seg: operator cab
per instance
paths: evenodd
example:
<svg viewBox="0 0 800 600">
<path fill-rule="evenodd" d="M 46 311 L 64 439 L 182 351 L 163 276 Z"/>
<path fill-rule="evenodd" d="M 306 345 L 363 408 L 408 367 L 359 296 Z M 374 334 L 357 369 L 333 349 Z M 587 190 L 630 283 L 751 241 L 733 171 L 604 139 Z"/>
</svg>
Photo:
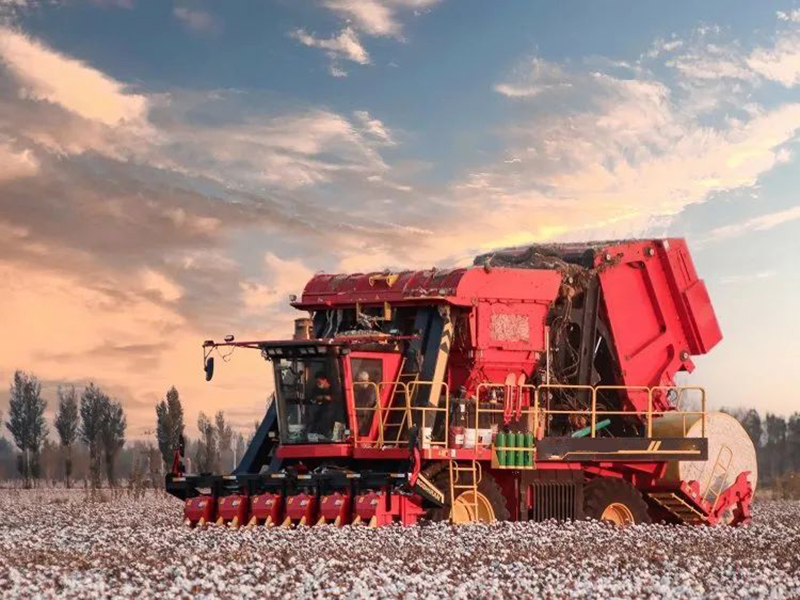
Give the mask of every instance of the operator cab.
<svg viewBox="0 0 800 600">
<path fill-rule="evenodd" d="M 342 362 L 345 349 L 332 344 L 278 343 L 262 346 L 263 356 L 272 361 L 274 366 L 276 402 L 280 440 L 282 444 L 343 443 L 349 434 Z"/>
<path fill-rule="evenodd" d="M 273 363 L 275 379 L 275 398 L 281 444 L 332 444 L 349 442 L 353 439 L 372 440 L 377 437 L 379 407 L 385 407 L 389 400 L 391 390 L 384 380 L 387 375 L 394 378 L 400 366 L 400 355 L 395 352 L 354 351 L 342 344 L 319 341 L 315 343 L 277 342 L 261 345 L 262 355 Z"/>
</svg>

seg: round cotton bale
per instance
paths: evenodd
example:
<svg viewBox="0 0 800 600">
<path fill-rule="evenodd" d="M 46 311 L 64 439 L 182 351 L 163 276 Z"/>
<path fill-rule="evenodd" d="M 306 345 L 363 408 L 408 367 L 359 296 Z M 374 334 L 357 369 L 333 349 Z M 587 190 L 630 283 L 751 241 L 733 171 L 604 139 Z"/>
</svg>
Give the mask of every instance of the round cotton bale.
<svg viewBox="0 0 800 600">
<path fill-rule="evenodd" d="M 676 486 L 681 481 L 698 481 L 701 495 L 713 502 L 717 494 L 729 487 L 740 473 L 750 471 L 748 478 L 754 493 L 756 488 L 758 477 L 756 453 L 754 446 L 748 434 L 738 421 L 730 415 L 720 412 L 711 412 L 706 415 L 705 433 L 708 440 L 708 458 L 704 461 L 693 461 L 689 460 L 671 461 L 661 482 Z M 702 437 L 703 431 L 701 415 L 686 415 L 679 413 L 669 413 L 653 421 L 653 438 L 662 438 L 688 437 L 697 438 Z"/>
</svg>

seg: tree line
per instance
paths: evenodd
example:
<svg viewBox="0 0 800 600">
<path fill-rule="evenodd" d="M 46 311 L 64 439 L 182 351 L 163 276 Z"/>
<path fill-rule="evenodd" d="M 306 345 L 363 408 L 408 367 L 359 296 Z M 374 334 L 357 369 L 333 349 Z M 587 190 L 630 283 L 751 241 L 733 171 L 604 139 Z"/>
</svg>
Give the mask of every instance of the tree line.
<svg viewBox="0 0 800 600">
<path fill-rule="evenodd" d="M 65 482 L 70 486 L 73 469 L 73 448 L 79 439 L 88 449 L 90 478 L 94 487 L 98 487 L 103 472 L 112 487 L 115 482 L 115 464 L 119 453 L 124 445 L 127 422 L 123 408 L 118 401 L 113 400 L 91 382 L 79 396 L 74 386 L 57 388 L 58 406 L 54 424 L 63 454 Z M 10 390 L 8 418 L 6 424 L 20 453 L 18 457 L 18 469 L 23 479 L 25 487 L 30 487 L 33 480 L 42 477 L 42 451 L 50 433 L 44 414 L 48 402 L 41 396 L 41 384 L 35 376 L 16 370 Z"/>
<path fill-rule="evenodd" d="M 172 468 L 174 454 L 183 438 L 189 465 L 193 470 L 204 472 L 220 472 L 231 470 L 249 442 L 242 433 L 235 434 L 222 411 L 217 412 L 212 419 L 201 412 L 198 419 L 199 439 L 192 441 L 185 437 L 184 411 L 178 390 L 173 385 L 155 407 L 155 443 L 141 440 L 126 444 L 127 419 L 123 406 L 92 382 L 80 391 L 74 386 L 62 386 L 57 389 L 57 405 L 52 425 L 55 432 L 53 437 L 45 416 L 48 403 L 42 396 L 41 383 L 35 375 L 17 370 L 11 382 L 8 415 L 5 423 L 16 449 L 0 434 L 0 479 L 20 478 L 26 488 L 40 481 L 62 482 L 69 488 L 78 478 L 94 488 L 100 487 L 104 480 L 111 487 L 116 486 L 119 478 L 129 480 L 133 478 L 149 480 L 154 487 L 161 487 L 163 474 Z"/>
<path fill-rule="evenodd" d="M 259 423 L 254 424 L 253 431 L 247 440 L 241 432 L 234 435 L 232 427 L 226 421 L 224 411 L 218 411 L 212 420 L 203 411 L 198 414 L 197 428 L 199 432 L 199 438 L 193 443 L 185 439 L 184 414 L 177 389 L 173 386 L 167 393 L 165 399 L 156 405 L 156 434 L 157 444 L 166 468 L 171 470 L 175 453 L 178 449 L 183 437 L 186 450 L 186 467 L 189 472 L 221 472 L 232 470 L 243 454 Z"/>
<path fill-rule="evenodd" d="M 258 426 L 256 421 L 247 439 L 241 432 L 235 434 L 221 410 L 211 417 L 200 411 L 197 422 L 199 438 L 190 441 L 185 435 L 184 411 L 178 390 L 173 385 L 155 407 L 155 442 L 137 441 L 126 445 L 127 420 L 123 406 L 92 382 L 79 392 L 74 386 L 58 387 L 57 405 L 53 426 L 58 441 L 50 440 L 50 430 L 44 414 L 48 404 L 41 394 L 41 384 L 35 375 L 19 371 L 13 374 L 6 425 L 19 452 L 14 453 L 13 446 L 0 435 L 0 479 L 22 478 L 24 486 L 29 487 L 38 480 L 62 481 L 69 487 L 75 479 L 82 479 L 94 487 L 99 487 L 104 479 L 113 487 L 118 478 L 149 476 L 154 485 L 160 485 L 160 478 L 172 468 L 174 455 L 183 437 L 187 470 L 195 472 L 225 472 L 231 470 L 244 453 Z M 740 422 L 752 440 L 758 455 L 759 484 L 778 488 L 800 479 L 800 411 L 786 418 L 769 412 L 763 417 L 754 409 L 740 408 L 723 410 Z"/>
<path fill-rule="evenodd" d="M 796 479 L 800 474 L 800 412 L 795 412 L 787 418 L 768 412 L 763 419 L 757 410 L 751 408 L 723 409 L 722 410 L 735 417 L 741 424 L 752 440 L 757 452 L 759 483 L 770 487 L 786 485 L 789 479 Z"/>
</svg>

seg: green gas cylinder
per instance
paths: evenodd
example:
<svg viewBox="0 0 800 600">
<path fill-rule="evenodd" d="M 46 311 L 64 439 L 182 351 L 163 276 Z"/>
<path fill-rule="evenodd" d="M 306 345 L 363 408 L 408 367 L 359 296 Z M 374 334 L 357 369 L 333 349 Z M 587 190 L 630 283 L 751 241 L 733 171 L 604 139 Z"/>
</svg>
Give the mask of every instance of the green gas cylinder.
<svg viewBox="0 0 800 600">
<path fill-rule="evenodd" d="M 507 452 L 505 448 L 507 444 L 507 436 L 505 432 L 501 431 L 496 434 L 495 441 L 498 465 L 502 467 L 506 465 Z"/>
<path fill-rule="evenodd" d="M 529 467 L 533 466 L 533 459 L 534 437 L 532 432 L 526 432 L 524 438 L 525 436 L 525 445 L 526 449 L 525 456 L 524 466 Z"/>
<path fill-rule="evenodd" d="M 515 463 L 517 467 L 523 467 L 525 463 L 525 457 L 527 453 L 525 449 L 525 437 L 524 432 L 520 431 L 516 433 L 517 442 L 516 445 L 518 449 L 516 453 L 516 463 Z"/>
</svg>

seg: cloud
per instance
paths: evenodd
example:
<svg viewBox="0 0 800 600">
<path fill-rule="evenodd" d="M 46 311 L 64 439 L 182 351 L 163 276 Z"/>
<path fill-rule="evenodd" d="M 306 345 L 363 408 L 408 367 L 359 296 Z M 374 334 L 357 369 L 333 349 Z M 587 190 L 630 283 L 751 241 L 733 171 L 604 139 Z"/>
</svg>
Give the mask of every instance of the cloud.
<svg viewBox="0 0 800 600">
<path fill-rule="evenodd" d="M 569 89 L 572 84 L 562 66 L 555 63 L 535 57 L 524 63 L 523 67 L 514 73 L 513 81 L 496 84 L 493 89 L 498 93 L 509 98 L 525 99 L 534 97 L 549 91 Z"/>
<path fill-rule="evenodd" d="M 667 40 L 660 38 L 656 39 L 646 54 L 646 57 L 652 59 L 656 58 L 663 54 L 671 53 L 683 47 L 685 41 L 673 35 L 672 39 Z"/>
<path fill-rule="evenodd" d="M 790 208 L 756 217 L 737 223 L 716 228 L 709 232 L 707 241 L 717 241 L 740 236 L 752 232 L 760 232 L 767 231 L 784 224 L 795 221 L 800 219 L 800 206 L 795 206 Z"/>
<path fill-rule="evenodd" d="M 305 46 L 323 49 L 332 61 L 341 60 L 346 60 L 362 65 L 370 64 L 370 57 L 359 41 L 357 36 L 352 28 L 347 27 L 340 32 L 338 36 L 325 39 L 316 37 L 300 29 L 292 32 L 292 36 Z M 331 67 L 333 75 L 338 76 L 347 75 L 334 62 Z"/>
<path fill-rule="evenodd" d="M 387 169 L 375 148 L 391 143 L 391 133 L 382 122 L 359 110 L 351 120 L 330 111 L 312 109 L 272 114 L 260 109 L 231 105 L 237 95 L 233 93 L 150 95 L 128 93 L 126 86 L 91 67 L 63 55 L 21 33 L 0 28 L 0 57 L 15 75 L 15 80 L 0 82 L 0 129 L 17 142 L 13 148 L 0 137 L 0 151 L 9 157 L 5 169 L 8 174 L 32 173 L 40 161 L 33 151 L 34 146 L 59 156 L 96 153 L 117 161 L 130 161 L 191 178 L 208 178 L 221 185 L 261 192 L 266 185 L 292 189 L 332 180 L 347 173 L 379 174 Z M 214 124 L 197 116 L 214 113 Z M 23 137 L 33 146 L 25 149 Z"/>
<path fill-rule="evenodd" d="M 76 59 L 68 58 L 55 52 L 24 34 L 5 27 L 0 27 L 0 59 L 17 79 L 21 86 L 19 91 L 27 97 L 60 105 L 67 110 L 88 120 L 114 126 L 120 122 L 141 120 L 146 116 L 148 104 L 144 96 L 130 93 L 116 81 Z"/>
<path fill-rule="evenodd" d="M 720 28 L 701 28 L 696 30 L 692 38 L 677 44 L 660 42 L 645 57 L 653 60 L 665 52 L 673 57 L 665 63 L 675 69 L 685 78 L 683 85 L 691 84 L 692 80 L 699 81 L 739 80 L 753 86 L 764 81 L 774 81 L 786 87 L 792 87 L 800 83 L 800 34 L 795 26 L 798 10 L 790 13 L 777 12 L 779 22 L 788 22 L 788 26 L 780 26 L 766 43 L 746 49 L 739 42 L 724 39 Z"/>
<path fill-rule="evenodd" d="M 709 201 L 717 193 L 752 187 L 778 163 L 791 159 L 787 148 L 800 126 L 800 105 L 785 100 L 762 105 L 750 94 L 764 76 L 704 78 L 665 64 L 695 50 L 692 39 L 624 68 L 618 61 L 560 62 L 528 58 L 496 82 L 496 98 L 508 116 L 493 132 L 492 149 L 444 183 L 431 182 L 428 163 L 398 158 L 406 136 L 378 113 L 356 106 L 345 113 L 307 104 L 283 105 L 255 92 L 171 90 L 158 94 L 136 89 L 19 32 L 11 31 L 12 46 L 31 46 L 48 59 L 40 62 L 0 45 L 0 57 L 9 76 L 0 78 L 0 278 L 6 292 L 0 299 L 0 312 L 15 315 L 8 352 L 0 356 L 0 379 L 19 366 L 54 380 L 97 378 L 137 410 L 135 423 L 150 423 L 153 404 L 173 382 L 179 387 L 190 412 L 211 407 L 252 405 L 255 418 L 270 387 L 268 370 L 258 356 L 243 353 L 218 373 L 212 386 L 202 386 L 197 344 L 211 336 L 284 337 L 289 334 L 286 296 L 299 292 L 314 268 L 349 271 L 466 263 L 476 251 L 537 240 L 644 234 L 694 203 Z M 111 109 L 100 111 L 45 81 L 41 65 L 76 67 L 79 81 L 99 82 Z M 759 221 L 736 231 L 777 226 L 774 219 Z M 726 103 L 697 101 L 723 97 Z"/>
<path fill-rule="evenodd" d="M 163 274 L 150 268 L 145 268 L 141 270 L 140 275 L 142 286 L 147 292 L 155 292 L 159 297 L 167 302 L 174 302 L 180 299 L 183 295 L 183 291 L 178 285 Z"/>
<path fill-rule="evenodd" d="M 135 0 L 91 0 L 92 3 L 99 6 L 109 6 L 118 8 L 129 9 L 133 9 L 135 4 Z"/>
<path fill-rule="evenodd" d="M 339 63 L 340 59 L 362 65 L 371 64 L 370 56 L 358 37 L 359 33 L 369 36 L 388 37 L 402 39 L 402 17 L 409 13 L 416 15 L 438 3 L 441 0 L 321 0 L 321 5 L 343 19 L 346 25 L 337 35 L 326 38 L 307 33 L 304 29 L 296 29 L 290 35 L 306 46 L 322 49 L 330 59 L 329 71 L 332 76 L 339 78 L 347 76 L 347 72 Z"/>
<path fill-rule="evenodd" d="M 183 319 L 175 313 L 141 297 L 126 294 L 128 300 L 122 311 L 114 294 L 88 288 L 79 279 L 5 264 L 0 266 L 0 276 L 5 292 L 0 300 L 0 309 L 15 316 L 4 324 L 6 335 L 15 340 L 14 349 L 0 350 L 0 365 L 7 374 L 13 366 L 35 365 L 39 373 L 46 378 L 73 379 L 86 376 L 97 377 L 109 382 L 131 381 L 132 375 L 127 359 L 120 360 L 97 350 L 109 342 L 128 345 L 151 343 L 173 333 L 183 325 Z M 128 289 L 126 283 L 120 280 L 121 289 Z"/>
<path fill-rule="evenodd" d="M 400 24 L 395 19 L 394 11 L 387 4 L 374 0 L 325 0 L 323 6 L 349 19 L 354 20 L 357 25 L 366 32 L 372 35 L 396 35 L 400 30 Z"/>
<path fill-rule="evenodd" d="M 0 355 L 0 380 L 19 368 L 29 369 L 50 380 L 81 382 L 91 378 L 113 391 L 133 410 L 132 424 L 152 421 L 152 406 L 170 384 L 176 384 L 187 397 L 190 416 L 195 410 L 264 397 L 270 388 L 269 375 L 257 353 L 242 358 L 215 379 L 214 388 L 200 387 L 198 348 L 203 339 L 235 331 L 258 337 L 285 335 L 286 295 L 299 292 L 310 274 L 305 259 L 283 255 L 285 245 L 300 244 L 317 264 L 336 264 L 324 248 L 349 240 L 397 239 L 400 234 L 390 216 L 360 210 L 370 198 L 404 193 L 408 189 L 380 153 L 397 142 L 390 126 L 366 110 L 343 114 L 311 106 L 280 107 L 257 95 L 219 90 L 200 92 L 173 90 L 166 94 L 131 92 L 129 86 L 20 32 L 5 29 L 0 47 L 0 254 L 0 282 L 5 292 L 0 308 L 20 317 L 8 331 L 16 351 Z M 266 257 L 255 273 L 240 239 L 253 239 Z M 91 98 L 65 88 L 58 73 L 68 72 L 96 96 Z M 45 71 L 56 73 L 50 82 Z"/>
<path fill-rule="evenodd" d="M 407 12 L 417 13 L 438 3 L 441 0 L 323 0 L 322 5 L 337 14 L 351 21 L 356 28 L 370 35 L 377 36 L 400 36 L 402 29 L 401 14 Z"/>
<path fill-rule="evenodd" d="M 734 275 L 722 277 L 720 280 L 721 283 L 726 285 L 735 284 L 750 283 L 773 278 L 777 273 L 773 270 L 768 270 L 752 273 Z"/>
<path fill-rule="evenodd" d="M 747 65 L 756 73 L 768 79 L 776 81 L 787 87 L 791 87 L 800 83 L 800 34 L 792 32 L 781 35 L 772 47 L 755 49 L 747 59 Z"/>
<path fill-rule="evenodd" d="M 0 139 L 0 184 L 2 181 L 24 177 L 29 177 L 36 174 L 39 169 L 39 162 L 31 151 L 27 149 L 23 150 L 16 150 L 10 142 Z"/>
<path fill-rule="evenodd" d="M 342 248 L 342 267 L 383 266 L 460 263 L 476 251 L 551 239 L 582 239 L 637 236 L 662 227 L 688 206 L 710 200 L 715 194 L 753 187 L 766 172 L 789 158 L 785 145 L 795 139 L 800 126 L 800 104 L 787 102 L 765 107 L 751 101 L 731 119 L 722 106 L 697 101 L 710 92 L 732 103 L 748 93 L 739 79 L 711 80 L 678 68 L 676 80 L 657 75 L 676 52 L 692 52 L 691 44 L 673 47 L 673 53 L 649 59 L 621 75 L 617 65 L 553 63 L 538 58 L 527 60 L 496 88 L 499 95 L 513 101 L 511 119 L 499 130 L 497 158 L 475 167 L 451 183 L 449 190 L 425 201 L 448 214 L 446 223 L 426 221 L 430 234 L 397 234 L 401 237 L 363 245 L 354 239 Z M 423 222 L 416 214 L 408 225 Z"/>
<path fill-rule="evenodd" d="M 244 404 L 251 406 L 255 396 L 252 390 L 268 390 L 269 372 L 257 353 L 238 355 L 236 360 L 217 373 L 213 387 L 201 383 L 200 343 L 214 328 L 194 327 L 172 308 L 150 298 L 132 292 L 123 272 L 107 281 L 108 289 L 88 287 L 82 278 L 0 263 L 0 279 L 5 293 L 0 298 L 0 310 L 15 317 L 4 322 L 4 334 L 15 343 L 0 349 L 0 380 L 9 381 L 15 367 L 31 370 L 45 379 L 84 385 L 89 379 L 122 400 L 128 414 L 130 437 L 137 437 L 152 426 L 154 415 L 153 406 L 173 382 L 180 389 L 190 429 L 198 411 L 214 407 L 236 406 L 245 398 Z M 253 416 L 261 416 L 253 407 Z"/>
<path fill-rule="evenodd" d="M 354 116 L 360 124 L 360 129 L 366 136 L 375 140 L 380 143 L 388 145 L 395 145 L 391 131 L 378 119 L 372 117 L 368 111 L 355 111 Z"/>
<path fill-rule="evenodd" d="M 788 22 L 800 23 L 800 9 L 796 9 L 789 12 L 781 11 L 777 11 L 776 14 L 777 18 L 781 21 Z"/>
<path fill-rule="evenodd" d="M 378 133 L 364 129 L 363 123 L 326 110 L 310 109 L 276 115 L 256 115 L 245 117 L 244 122 L 208 127 L 185 124 L 170 133 L 171 142 L 157 150 L 158 164 L 193 177 L 206 177 L 226 186 L 255 191 L 263 190 L 265 186 L 289 190 L 307 187 L 358 174 L 368 175 L 385 172 L 387 167 L 376 148 L 387 142 L 377 138 Z M 376 120 L 373 127 L 383 124 Z"/>
<path fill-rule="evenodd" d="M 252 312 L 259 313 L 267 309 L 286 308 L 290 294 L 300 295 L 305 285 L 313 275 L 313 271 L 306 266 L 302 261 L 283 259 L 269 251 L 264 258 L 265 271 L 258 281 L 249 281 L 241 283 L 245 308 Z M 260 283 L 260 281 L 267 281 L 270 283 Z"/>
<path fill-rule="evenodd" d="M 14 20 L 25 14 L 31 9 L 41 4 L 41 0 L 0 0 L 0 18 L 10 20 Z"/>
<path fill-rule="evenodd" d="M 505 96 L 512 98 L 528 98 L 538 95 L 551 88 L 548 86 L 517 86 L 509 84 L 498 84 L 493 87 L 495 91 Z"/>
<path fill-rule="evenodd" d="M 701 47 L 692 49 L 667 62 L 667 66 L 673 67 L 686 79 L 702 80 L 735 79 L 748 80 L 753 80 L 759 75 L 748 63 L 747 57 L 729 47 L 712 44 L 706 44 Z"/>
<path fill-rule="evenodd" d="M 191 31 L 198 33 L 214 33 L 219 31 L 220 27 L 219 21 L 210 13 L 203 10 L 190 8 L 186 6 L 178 6 L 173 9 L 173 15 L 186 27 Z"/>
</svg>

